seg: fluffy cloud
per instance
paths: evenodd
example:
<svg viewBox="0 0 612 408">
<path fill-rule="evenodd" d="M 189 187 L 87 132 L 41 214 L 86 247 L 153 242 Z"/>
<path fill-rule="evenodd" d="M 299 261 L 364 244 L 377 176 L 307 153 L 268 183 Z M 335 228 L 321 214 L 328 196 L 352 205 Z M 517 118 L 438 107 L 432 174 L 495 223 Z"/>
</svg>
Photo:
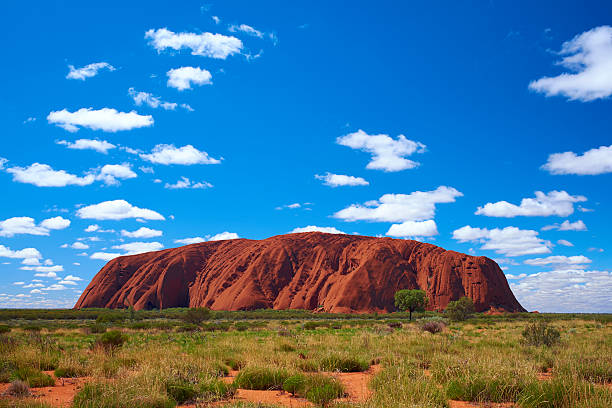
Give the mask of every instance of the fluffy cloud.
<svg viewBox="0 0 612 408">
<path fill-rule="evenodd" d="M 228 240 L 240 238 L 238 234 L 231 232 L 226 231 L 213 235 L 208 235 L 204 238 L 202 237 L 194 237 L 179 239 L 174 240 L 175 243 L 186 245 L 210 241 Z"/>
<path fill-rule="evenodd" d="M 575 245 L 569 241 L 562 239 L 561 239 L 557 241 L 558 244 L 563 246 L 572 247 Z"/>
<path fill-rule="evenodd" d="M 240 53 L 242 49 L 243 45 L 241 40 L 235 37 L 209 33 L 207 32 L 199 34 L 186 32 L 179 33 L 175 33 L 165 28 L 155 30 L 151 29 L 145 33 L 145 37 L 154 48 L 159 52 L 169 48 L 177 51 L 186 48 L 190 49 L 192 55 L 203 56 L 218 59 L 225 59 L 229 56 Z"/>
<path fill-rule="evenodd" d="M 166 220 L 162 215 L 155 211 L 134 206 L 128 202 L 120 199 L 120 200 L 105 201 L 100 203 L 83 207 L 76 211 L 77 217 L 85 219 L 108 220 L 120 220 L 130 218 L 137 218 L 151 220 Z"/>
<path fill-rule="evenodd" d="M 248 25 L 244 24 L 239 24 L 241 25 L 230 25 L 227 29 L 231 32 L 241 32 L 258 38 L 262 38 L 264 37 L 264 33 Z"/>
<path fill-rule="evenodd" d="M 559 54 L 564 57 L 556 63 L 570 71 L 554 77 L 544 77 L 530 83 L 529 88 L 534 91 L 543 93 L 547 96 L 563 95 L 571 100 L 590 101 L 601 98 L 606 98 L 612 95 L 612 26 L 600 26 L 585 32 L 564 43 Z"/>
<path fill-rule="evenodd" d="M 82 108 L 72 113 L 65 109 L 58 111 L 51 111 L 47 117 L 48 122 L 56 125 L 70 132 L 76 132 L 81 127 L 109 132 L 114 132 L 152 126 L 154 123 L 153 117 L 149 115 L 139 115 L 136 111 L 126 112 L 119 112 L 115 109 L 107 108 L 96 110 L 92 108 Z"/>
<path fill-rule="evenodd" d="M 528 259 L 524 261 L 525 264 L 535 266 L 545 266 L 552 265 L 556 270 L 567 269 L 586 269 L 585 263 L 586 264 L 593 262 L 589 258 L 582 255 L 574 256 L 563 256 L 558 255 L 542 258 L 538 258 Z"/>
<path fill-rule="evenodd" d="M 313 225 L 309 225 L 309 226 L 297 228 L 293 229 L 290 233 L 294 233 L 315 232 L 320 232 L 332 234 L 345 234 L 345 232 L 339 230 L 334 227 L 321 227 Z"/>
<path fill-rule="evenodd" d="M 156 109 L 161 107 L 165 110 L 175 110 L 179 105 L 179 104 L 171 102 L 162 101 L 160 97 L 155 96 L 150 93 L 137 91 L 133 88 L 129 88 L 128 93 L 129 95 L 137 106 L 146 105 L 152 108 Z M 180 104 L 180 108 L 181 107 L 189 111 L 193 111 L 190 105 L 186 104 Z"/>
<path fill-rule="evenodd" d="M 141 158 L 152 163 L 165 165 L 176 164 L 184 165 L 205 164 L 219 164 L 221 160 L 210 157 L 205 151 L 200 151 L 191 145 L 188 145 L 178 148 L 171 144 L 159 144 L 155 146 L 150 154 L 140 154 Z"/>
<path fill-rule="evenodd" d="M 99 180 L 101 180 L 108 185 L 116 185 L 120 184 L 117 178 L 122 180 L 136 178 L 137 174 L 131 170 L 131 166 L 128 164 L 122 164 L 112 165 L 108 164 L 101 167 L 99 174 L 95 177 Z"/>
<path fill-rule="evenodd" d="M 581 156 L 573 152 L 554 153 L 549 156 L 547 162 L 541 168 L 555 175 L 566 175 L 570 174 L 577 175 L 598 175 L 612 172 L 612 145 L 608 146 L 602 146 L 586 151 Z"/>
<path fill-rule="evenodd" d="M 56 141 L 57 144 L 64 145 L 68 148 L 78 150 L 92 150 L 96 151 L 100 153 L 107 154 L 109 150 L 116 148 L 116 146 L 106 141 L 95 140 L 91 139 L 79 139 L 74 142 L 71 142 L 63 140 Z"/>
<path fill-rule="evenodd" d="M 587 227 L 583 221 L 579 220 L 574 222 L 570 222 L 569 220 L 566 220 L 560 224 L 556 223 L 551 225 L 548 225 L 541 228 L 545 231 L 555 229 L 561 231 L 586 231 Z"/>
<path fill-rule="evenodd" d="M 130 255 L 137 254 L 159 250 L 163 248 L 162 244 L 158 242 L 133 242 L 114 246 L 111 248 L 126 251 L 125 255 Z"/>
<path fill-rule="evenodd" d="M 83 243 L 79 241 L 77 241 L 70 245 L 71 248 L 80 250 L 89 249 L 89 245 Z"/>
<path fill-rule="evenodd" d="M 166 183 L 164 187 L 168 189 L 202 189 L 211 188 L 214 186 L 210 183 L 206 182 L 193 182 L 186 177 L 182 177 L 174 184 Z"/>
<path fill-rule="evenodd" d="M 573 196 L 564 191 L 552 191 L 548 193 L 544 193 L 540 191 L 535 191 L 535 198 L 524 198 L 518 206 L 505 201 L 501 201 L 494 203 L 488 203 L 478 208 L 475 214 L 496 217 L 505 217 L 509 218 L 519 216 L 568 216 L 574 212 L 574 208 L 573 204 L 577 202 L 583 202 L 587 200 L 585 196 Z"/>
<path fill-rule="evenodd" d="M 94 252 L 90 257 L 90 259 L 96 259 L 105 261 L 109 261 L 117 257 L 122 256 L 122 254 L 118 253 L 98 252 Z"/>
<path fill-rule="evenodd" d="M 453 232 L 453 238 L 461 242 L 479 242 L 483 244 L 481 248 L 488 250 L 493 250 L 497 253 L 507 256 L 515 256 L 539 254 L 550 253 L 551 243 L 538 237 L 538 232 L 533 230 L 522 230 L 516 227 L 506 227 L 502 229 L 496 228 L 490 230 L 486 228 L 474 228 L 470 226 L 465 226 L 458 229 Z"/>
<path fill-rule="evenodd" d="M 96 76 L 100 70 L 104 70 L 115 71 L 115 68 L 107 62 L 100 62 L 96 63 L 93 63 L 80 68 L 76 68 L 72 65 L 69 65 L 69 72 L 66 77 L 68 79 L 87 80 L 85 79 L 90 78 Z"/>
<path fill-rule="evenodd" d="M 354 204 L 334 214 L 334 217 L 347 221 L 357 221 L 362 220 L 367 221 L 400 223 L 408 221 L 422 221 L 434 218 L 437 203 L 448 203 L 455 202 L 456 197 L 461 197 L 463 194 L 452 187 L 440 186 L 436 190 L 423 192 L 417 191 L 410 194 L 385 194 L 378 200 L 369 201 L 363 204 Z"/>
<path fill-rule="evenodd" d="M 394 237 L 428 237 L 438 235 L 437 225 L 434 220 L 427 220 L 425 221 L 406 221 L 400 224 L 393 224 L 389 229 L 386 235 Z"/>
<path fill-rule="evenodd" d="M 14 251 L 4 245 L 0 245 L 0 257 L 10 258 L 17 259 L 31 259 L 33 258 L 37 259 L 41 259 L 42 255 L 37 249 L 33 248 L 26 248 L 19 250 Z"/>
<path fill-rule="evenodd" d="M 226 232 L 219 233 L 212 236 L 208 238 L 208 241 L 216 241 L 223 240 L 238 239 L 239 235 L 236 233 L 229 232 L 225 231 Z"/>
<path fill-rule="evenodd" d="M 49 230 L 59 230 L 67 228 L 70 224 L 70 220 L 69 220 L 59 216 L 43 220 L 39 225 L 35 225 L 35 220 L 30 217 L 15 217 L 9 218 L 0 222 L 0 236 L 5 237 L 11 237 L 18 234 L 23 234 L 44 236 L 49 235 Z"/>
<path fill-rule="evenodd" d="M 364 179 L 364 178 L 346 175 L 336 174 L 331 173 L 327 172 L 326 174 L 322 175 L 315 175 L 315 178 L 324 181 L 323 185 L 324 184 L 331 187 L 346 186 L 362 186 L 369 185 L 369 182 Z"/>
<path fill-rule="evenodd" d="M 341 145 L 367 152 L 372 155 L 372 160 L 367 164 L 366 168 L 393 172 L 417 167 L 419 163 L 405 158 L 415 153 L 424 153 L 426 145 L 408 139 L 403 135 L 399 135 L 396 140 L 386 134 L 370 135 L 362 130 L 357 131 L 337 138 L 336 142 Z"/>
<path fill-rule="evenodd" d="M 30 184 L 40 187 L 64 187 L 70 185 L 84 186 L 92 184 L 95 180 L 95 176 L 91 174 L 86 175 L 82 177 L 69 173 L 63 170 L 54 170 L 50 165 L 38 163 L 34 163 L 27 167 L 15 167 L 7 168 L 6 171 L 13 175 L 13 181 Z"/>
<path fill-rule="evenodd" d="M 168 79 L 167 84 L 170 87 L 176 88 L 180 91 L 187 89 L 191 89 L 192 84 L 195 85 L 208 85 L 212 84 L 211 80 L 212 76 L 209 71 L 196 67 L 182 67 L 180 68 L 172 69 L 167 72 Z"/>
<path fill-rule="evenodd" d="M 206 239 L 201 237 L 191 237 L 189 238 L 177 239 L 173 241 L 180 244 L 186 245 L 204 242 L 206 241 Z"/>
<path fill-rule="evenodd" d="M 142 227 L 134 231 L 121 230 L 121 235 L 123 236 L 133 238 L 149 238 L 162 236 L 163 232 L 159 230 L 151 229 L 146 227 Z"/>
<path fill-rule="evenodd" d="M 516 283 L 510 282 L 511 289 L 521 304 L 529 310 L 537 310 L 541 312 L 558 312 L 575 313 L 612 312 L 612 306 L 610 300 L 610 287 L 612 287 L 612 272 L 606 271 L 596 271 L 574 270 L 558 270 L 528 275 Z"/>
<path fill-rule="evenodd" d="M 62 272 L 64 269 L 62 265 L 55 265 L 51 266 L 23 266 L 19 269 L 26 270 L 30 270 L 38 272 L 35 276 L 40 277 L 55 277 L 55 272 Z M 49 275 L 50 272 L 54 276 Z"/>
</svg>

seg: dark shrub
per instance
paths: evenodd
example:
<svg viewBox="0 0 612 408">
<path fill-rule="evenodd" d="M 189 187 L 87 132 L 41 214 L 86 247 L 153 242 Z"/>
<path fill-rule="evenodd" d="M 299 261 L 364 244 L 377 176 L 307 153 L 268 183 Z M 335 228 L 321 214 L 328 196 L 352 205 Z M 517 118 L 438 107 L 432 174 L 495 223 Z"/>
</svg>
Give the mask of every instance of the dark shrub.
<svg viewBox="0 0 612 408">
<path fill-rule="evenodd" d="M 239 370 L 244 367 L 244 362 L 235 358 L 231 357 L 227 357 L 222 361 L 233 370 Z"/>
<path fill-rule="evenodd" d="M 175 330 L 178 332 L 195 332 L 200 330 L 200 328 L 198 325 L 190 323 L 188 323 L 181 325 L 177 326 Z"/>
<path fill-rule="evenodd" d="M 83 376 L 84 373 L 80 370 L 74 367 L 59 367 L 55 369 L 54 374 L 57 378 L 75 378 Z"/>
<path fill-rule="evenodd" d="M 197 393 L 194 385 L 186 381 L 174 380 L 166 383 L 166 390 L 168 395 L 175 401 L 179 404 L 182 404 L 188 401 L 192 400 L 196 397 Z"/>
<path fill-rule="evenodd" d="M 121 332 L 117 330 L 112 330 L 104 333 L 96 339 L 95 345 L 99 346 L 109 351 L 113 351 L 123 345 L 127 341 L 127 337 Z"/>
<path fill-rule="evenodd" d="M 296 374 L 289 377 L 284 381 L 283 386 L 283 390 L 290 393 L 294 396 L 300 394 L 304 392 L 306 386 L 307 380 L 306 376 L 302 374 Z"/>
<path fill-rule="evenodd" d="M 358 359 L 354 357 L 344 357 L 333 355 L 325 358 L 320 361 L 320 369 L 327 371 L 352 372 L 359 372 L 366 371 L 369 367 L 369 363 L 366 361 Z"/>
<path fill-rule="evenodd" d="M 475 311 L 473 302 L 471 298 L 464 296 L 458 300 L 449 302 L 445 311 L 445 313 L 448 317 L 450 319 L 454 321 L 461 321 L 465 320 L 471 316 Z"/>
<path fill-rule="evenodd" d="M 539 321 L 527 325 L 522 333 L 523 340 L 527 345 L 538 346 L 545 346 L 549 347 L 557 343 L 560 338 L 560 331 L 547 323 L 549 322 Z"/>
<path fill-rule="evenodd" d="M 202 382 L 197 386 L 198 394 L 198 398 L 204 399 L 206 401 L 212 401 L 220 399 L 224 399 L 232 397 L 236 393 L 236 388 L 231 384 L 227 384 L 221 380 L 215 379 Z"/>
<path fill-rule="evenodd" d="M 245 322 L 238 322 L 234 323 L 234 329 L 238 331 L 245 331 L 249 329 L 250 329 L 251 325 L 249 323 Z"/>
<path fill-rule="evenodd" d="M 289 377 L 288 373 L 284 370 L 255 367 L 247 367 L 238 374 L 234 381 L 234 385 L 238 388 L 257 390 L 278 390 L 282 389 L 283 384 L 287 377 Z"/>
<path fill-rule="evenodd" d="M 344 396 L 344 389 L 337 379 L 320 375 L 314 375 L 308 379 L 306 387 L 305 398 L 317 405 L 327 407 L 333 400 Z"/>
<path fill-rule="evenodd" d="M 197 324 L 201 324 L 202 322 L 211 318 L 211 311 L 207 308 L 199 307 L 197 308 L 189 308 L 182 317 L 182 320 L 188 323 Z"/>
<path fill-rule="evenodd" d="M 435 321 L 427 321 L 421 324 L 421 330 L 429 332 L 433 334 L 440 332 L 445 328 L 445 324 L 443 322 Z"/>
<path fill-rule="evenodd" d="M 18 380 L 26 382 L 31 388 L 45 387 L 49 386 L 53 386 L 55 382 L 52 377 L 44 373 L 40 370 L 35 369 L 30 367 L 24 367 L 13 371 L 11 378 L 13 381 Z"/>
<path fill-rule="evenodd" d="M 286 352 L 292 352 L 296 350 L 296 349 L 293 345 L 285 343 L 284 343 L 279 346 L 279 351 Z"/>
<path fill-rule="evenodd" d="M 11 331 L 11 327 L 10 327 L 6 325 L 0 325 L 0 335 L 9 333 Z"/>
<path fill-rule="evenodd" d="M 85 328 L 86 332 L 93 334 L 98 334 L 105 333 L 107 330 L 106 326 L 105 326 L 101 324 L 93 324 L 91 325 L 90 325 Z"/>
<path fill-rule="evenodd" d="M 388 327 L 392 328 L 401 329 L 403 327 L 401 322 L 390 322 L 389 324 L 388 322 Z"/>
<path fill-rule="evenodd" d="M 10 385 L 6 392 L 9 395 L 17 397 L 25 397 L 31 395 L 30 388 L 27 382 L 19 380 L 14 380 Z"/>
</svg>

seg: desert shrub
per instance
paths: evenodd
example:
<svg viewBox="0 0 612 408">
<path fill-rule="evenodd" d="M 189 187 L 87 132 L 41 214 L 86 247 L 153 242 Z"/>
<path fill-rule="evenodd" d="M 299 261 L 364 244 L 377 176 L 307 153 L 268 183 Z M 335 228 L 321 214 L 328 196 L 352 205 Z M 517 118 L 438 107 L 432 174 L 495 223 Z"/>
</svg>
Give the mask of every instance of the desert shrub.
<svg viewBox="0 0 612 408">
<path fill-rule="evenodd" d="M 11 333 L 11 327 L 6 325 L 0 325 L 0 335 L 9 333 L 10 331 Z"/>
<path fill-rule="evenodd" d="M 195 324 L 187 323 L 180 325 L 176 326 L 175 331 L 180 333 L 181 332 L 196 332 L 200 330 L 200 327 Z"/>
<path fill-rule="evenodd" d="M 210 319 L 212 314 L 208 308 L 200 307 L 197 308 L 189 308 L 182 317 L 182 320 L 188 323 L 200 325 L 204 321 Z"/>
<path fill-rule="evenodd" d="M 308 321 L 303 323 L 303 329 L 306 330 L 315 330 L 320 327 L 329 327 L 328 323 L 319 321 Z"/>
<path fill-rule="evenodd" d="M 223 381 L 218 379 L 211 379 L 204 381 L 200 382 L 197 387 L 198 395 L 198 400 L 213 401 L 229 398 L 235 394 L 236 390 L 235 386 L 232 384 L 227 384 Z"/>
<path fill-rule="evenodd" d="M 585 357 L 575 358 L 562 364 L 555 373 L 558 374 L 568 376 L 576 375 L 585 381 L 597 383 L 608 383 L 612 382 L 612 356 L 599 356 L 597 357 Z"/>
<path fill-rule="evenodd" d="M 38 324 L 28 324 L 23 326 L 22 325 L 22 329 L 25 331 L 32 332 L 39 332 L 42 330 L 42 326 Z"/>
<path fill-rule="evenodd" d="M 194 384 L 188 382 L 183 380 L 172 380 L 167 382 L 165 386 L 167 394 L 175 401 L 179 404 L 182 404 L 195 398 L 197 394 Z"/>
<path fill-rule="evenodd" d="M 220 363 L 215 363 L 212 367 L 212 372 L 211 372 L 214 376 L 219 377 L 227 376 L 229 374 L 229 370 L 227 365 Z"/>
<path fill-rule="evenodd" d="M 235 323 L 234 324 L 234 329 L 238 331 L 245 331 L 251 328 L 251 326 L 249 323 L 245 322 L 237 322 Z"/>
<path fill-rule="evenodd" d="M 470 317 L 471 315 L 475 313 L 474 305 L 472 299 L 464 296 L 458 300 L 449 302 L 445 310 L 445 314 L 450 320 L 457 321 L 463 321 Z"/>
<path fill-rule="evenodd" d="M 231 328 L 231 323 L 229 322 L 210 322 L 212 323 L 203 324 L 201 327 L 203 331 L 227 331 Z"/>
<path fill-rule="evenodd" d="M 344 390 L 340 382 L 334 378 L 322 375 L 312 375 L 307 377 L 305 388 L 304 397 L 315 404 L 325 407 L 329 405 L 333 400 L 344 396 Z"/>
<path fill-rule="evenodd" d="M 30 388 L 27 382 L 19 380 L 14 380 L 10 385 L 6 392 L 9 395 L 19 397 L 25 397 L 31 395 Z"/>
<path fill-rule="evenodd" d="M 123 345 L 127 341 L 127 337 L 119 330 L 112 330 L 104 333 L 97 338 L 95 345 L 103 348 L 108 351 L 113 351 Z"/>
<path fill-rule="evenodd" d="M 26 382 L 31 388 L 53 386 L 55 382 L 52 377 L 44 373 L 40 370 L 34 368 L 28 367 L 22 367 L 14 370 L 11 376 L 11 380 L 18 380 Z"/>
<path fill-rule="evenodd" d="M 328 371 L 351 372 L 360 372 L 365 371 L 369 368 L 369 364 L 367 361 L 359 359 L 355 357 L 344 357 L 336 355 L 332 355 L 322 359 L 319 365 L 321 370 Z"/>
<path fill-rule="evenodd" d="M 446 325 L 442 322 L 438 321 L 424 321 L 426 322 L 422 322 L 420 326 L 422 330 L 433 334 L 438 333 L 444 330 L 445 326 Z"/>
<path fill-rule="evenodd" d="M 293 352 L 297 349 L 292 345 L 287 343 L 282 343 L 278 348 L 279 351 L 284 352 Z"/>
<path fill-rule="evenodd" d="M 106 326 L 102 324 L 93 324 L 86 326 L 83 330 L 85 333 L 90 334 L 98 334 L 105 333 L 107 330 Z"/>
<path fill-rule="evenodd" d="M 125 387 L 124 384 L 100 383 L 87 383 L 83 387 L 74 397 L 72 408 L 174 408 L 175 402 L 167 396 L 150 390 L 137 387 Z"/>
<path fill-rule="evenodd" d="M 595 408 L 599 406 L 604 407 L 609 407 L 612 402 L 612 394 L 608 391 L 602 389 L 598 389 L 591 384 L 570 379 L 554 379 L 550 381 L 535 382 L 526 387 L 517 399 L 517 404 L 522 408 L 575 408 L 579 406 L 584 407 Z"/>
<path fill-rule="evenodd" d="M 247 367 L 239 372 L 234 381 L 234 385 L 238 388 L 257 390 L 278 390 L 282 389 L 283 383 L 289 376 L 286 370 L 258 367 Z"/>
<path fill-rule="evenodd" d="M 377 407 L 400 408 L 408 407 L 431 408 L 448 408 L 448 403 L 443 391 L 434 382 L 429 380 L 424 377 L 422 369 L 418 369 L 413 365 L 400 363 L 396 363 L 374 376 L 370 384 L 371 388 L 375 391 L 371 399 L 372 406 Z"/>
<path fill-rule="evenodd" d="M 533 346 L 545 346 L 549 347 L 557 343 L 560 338 L 560 334 L 559 330 L 552 326 L 547 322 L 542 320 L 542 321 L 532 323 L 527 325 L 524 329 L 522 333 L 523 340 L 525 344 Z"/>
<path fill-rule="evenodd" d="M 233 357 L 228 357 L 223 360 L 224 364 L 225 364 L 233 370 L 239 370 L 243 368 L 245 363 L 241 360 L 237 359 Z"/>
<path fill-rule="evenodd" d="M 72 366 L 61 366 L 55 369 L 54 374 L 57 378 L 75 378 L 84 376 L 85 372 L 80 367 Z"/>
<path fill-rule="evenodd" d="M 285 379 L 283 383 L 283 390 L 295 396 L 301 393 L 303 393 L 306 386 L 307 379 L 305 375 L 301 374 L 295 374 Z"/>
<path fill-rule="evenodd" d="M 518 396 L 525 388 L 527 385 L 517 378 L 499 378 L 491 379 L 479 377 L 465 377 L 467 378 L 455 379 L 448 382 L 446 386 L 446 394 L 448 398 L 465 401 L 506 402 L 514 402 Z"/>
<path fill-rule="evenodd" d="M 401 329 L 403 327 L 401 322 L 389 322 L 388 325 L 388 327 L 392 328 Z"/>
</svg>

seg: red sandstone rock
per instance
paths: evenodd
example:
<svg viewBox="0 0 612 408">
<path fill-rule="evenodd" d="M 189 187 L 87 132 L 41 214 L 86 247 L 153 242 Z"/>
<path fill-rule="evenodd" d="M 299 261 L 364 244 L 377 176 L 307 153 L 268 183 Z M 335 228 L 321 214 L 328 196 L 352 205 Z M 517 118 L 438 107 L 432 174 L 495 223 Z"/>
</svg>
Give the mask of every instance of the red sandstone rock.
<svg viewBox="0 0 612 408">
<path fill-rule="evenodd" d="M 477 311 L 492 309 L 511 312 L 525 311 L 514 296 L 500 267 L 489 258 L 470 256 L 418 241 L 313 232 L 275 236 L 264 240 L 239 239 L 199 243 L 166 250 L 116 258 L 107 263 L 93 279 L 80 297 L 74 308 L 96 307 L 141 309 L 203 306 L 216 310 L 243 310 L 264 308 L 285 309 L 315 309 L 319 307 L 328 312 L 353 312 L 394 311 L 394 295 L 397 290 L 420 288 L 427 292 L 430 310 L 443 310 L 450 301 L 466 296 L 472 297 Z"/>
</svg>

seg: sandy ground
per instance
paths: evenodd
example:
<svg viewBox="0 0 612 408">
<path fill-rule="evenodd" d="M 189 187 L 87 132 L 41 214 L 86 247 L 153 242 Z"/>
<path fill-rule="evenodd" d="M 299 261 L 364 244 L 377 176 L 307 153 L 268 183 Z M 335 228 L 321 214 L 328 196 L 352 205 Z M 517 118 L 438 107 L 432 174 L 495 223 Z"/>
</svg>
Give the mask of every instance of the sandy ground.
<svg viewBox="0 0 612 408">
<path fill-rule="evenodd" d="M 51 387 L 33 388 L 31 390 L 32 395 L 29 399 L 49 404 L 57 407 L 66 408 L 70 406 L 76 393 L 80 390 L 83 384 L 92 379 L 90 378 L 58 379 L 53 375 L 53 371 L 47 371 L 46 373 L 52 376 L 55 380 L 55 385 Z M 11 384 L 0 384 L 0 398 L 5 398 L 4 394 Z"/>
</svg>

